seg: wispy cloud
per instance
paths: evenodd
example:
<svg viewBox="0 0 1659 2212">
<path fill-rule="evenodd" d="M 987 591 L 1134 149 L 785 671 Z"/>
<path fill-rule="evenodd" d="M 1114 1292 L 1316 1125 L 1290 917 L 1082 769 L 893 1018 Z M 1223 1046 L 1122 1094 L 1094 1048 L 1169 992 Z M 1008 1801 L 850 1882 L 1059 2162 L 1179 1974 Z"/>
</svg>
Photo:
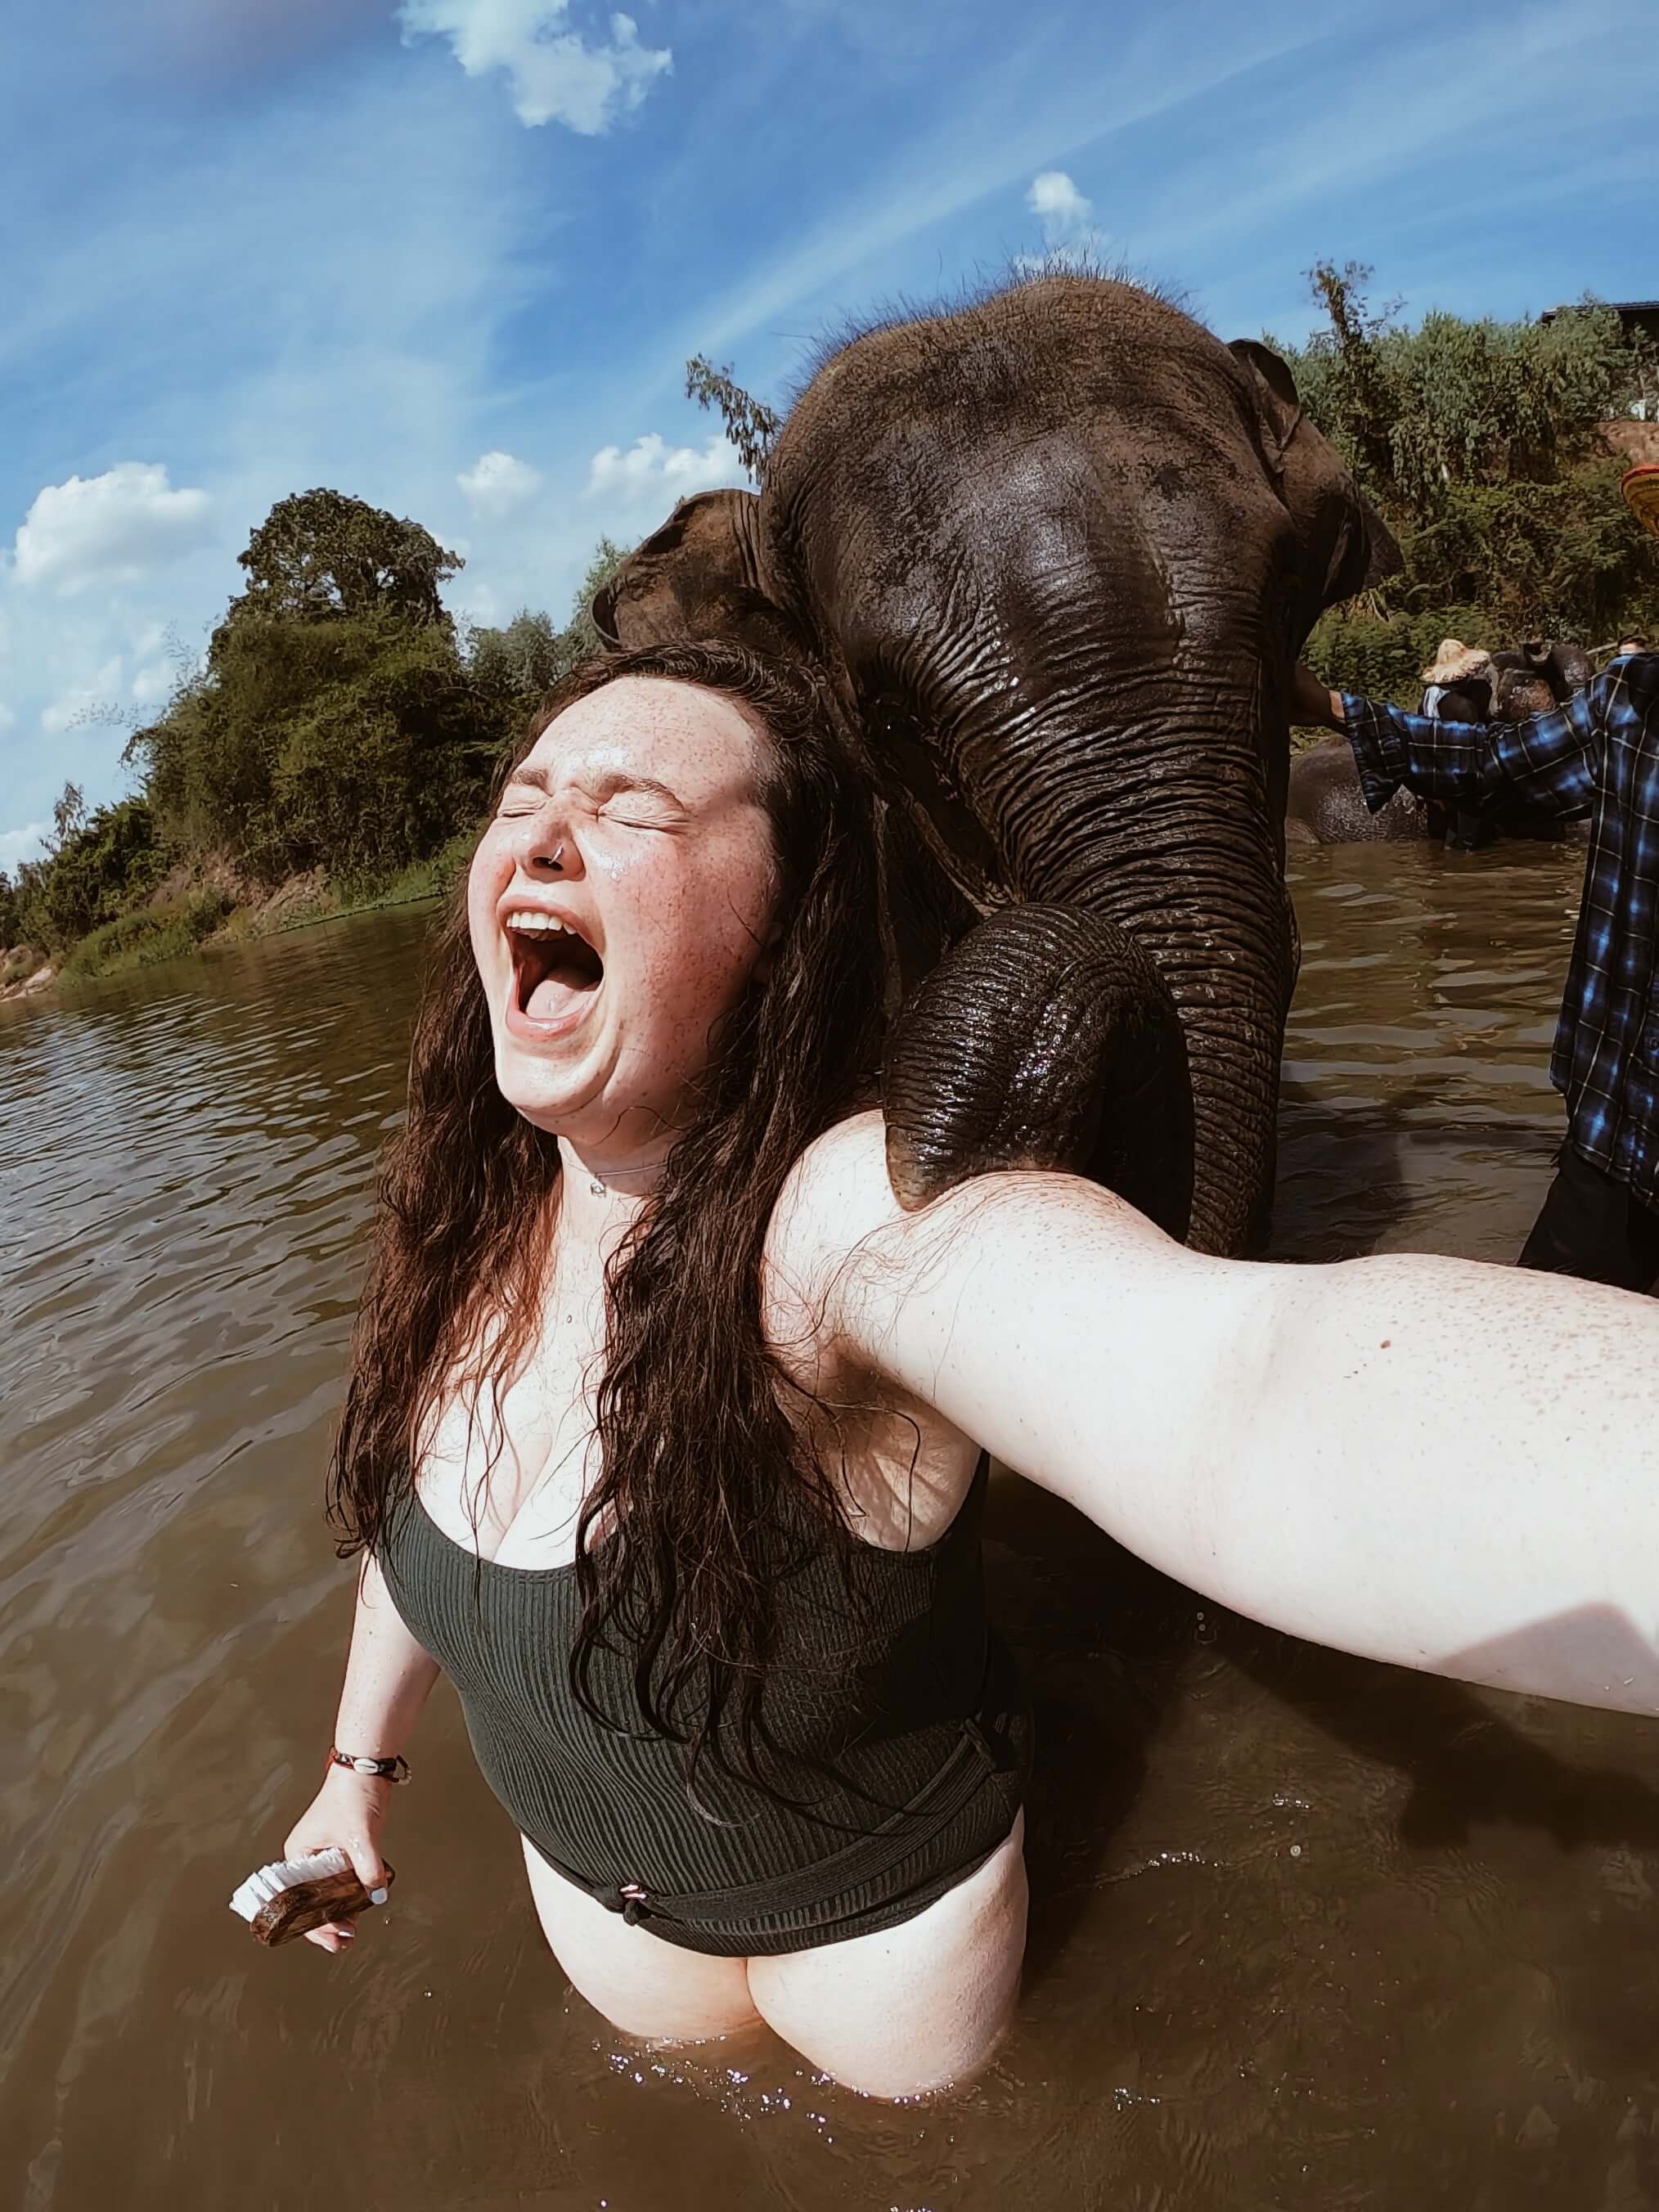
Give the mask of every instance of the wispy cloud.
<svg viewBox="0 0 1659 2212">
<path fill-rule="evenodd" d="M 534 127 L 556 120 L 582 135 L 601 135 L 617 118 L 640 106 L 654 81 L 672 70 L 672 51 L 641 46 L 635 20 L 623 12 L 611 15 L 609 42 L 591 41 L 568 27 L 568 0 L 404 0 L 398 15 L 406 40 L 425 35 L 445 36 L 467 76 L 505 75 L 514 112 L 522 124 Z"/>
<path fill-rule="evenodd" d="M 942 126 L 919 137 L 895 160 L 875 171 L 859 198 L 709 306 L 706 316 L 662 350 L 672 361 L 696 350 L 718 351 L 816 298 L 861 264 L 878 261 L 923 231 L 945 224 L 1044 167 L 1176 111 L 1330 40 L 1352 7 L 1339 1 L 1314 26 L 1302 15 L 1283 24 L 1255 21 L 1210 9 L 1217 35 L 1189 40 L 1203 55 L 1176 72 L 1168 67 L 1166 18 L 1124 33 L 1119 67 L 1106 87 L 1093 74 L 1075 83 L 1050 81 L 1048 97 L 1027 106 L 1019 97 L 1019 81 L 1054 69 L 1053 41 L 1037 41 L 1024 58 L 1000 54 Z"/>
</svg>

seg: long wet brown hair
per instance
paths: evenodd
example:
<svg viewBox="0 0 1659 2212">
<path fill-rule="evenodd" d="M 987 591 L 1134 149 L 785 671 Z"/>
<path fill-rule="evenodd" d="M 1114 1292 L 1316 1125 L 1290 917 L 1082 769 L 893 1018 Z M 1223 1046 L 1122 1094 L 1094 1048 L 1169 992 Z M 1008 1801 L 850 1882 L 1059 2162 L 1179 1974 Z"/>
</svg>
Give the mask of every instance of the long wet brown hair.
<svg viewBox="0 0 1659 2212">
<path fill-rule="evenodd" d="M 563 708 L 620 677 L 672 678 L 736 701 L 763 735 L 757 795 L 770 821 L 778 874 L 777 937 L 765 981 L 753 980 L 725 1023 L 656 1191 L 607 1265 L 605 1371 L 594 1398 L 601 1469 L 578 1518 L 575 1569 L 584 1611 L 569 1663 L 575 1692 L 596 1718 L 648 1728 L 687 1744 L 690 1784 L 705 1753 L 725 1770 L 757 1776 L 767 1737 L 761 1694 L 775 1640 L 780 1547 L 846 1540 L 837 1492 L 787 1406 L 792 1395 L 762 1329 L 761 1258 L 769 1222 L 788 1172 L 811 1140 L 872 1097 L 884 998 L 875 803 L 814 676 L 732 644 L 659 645 L 578 669 L 548 701 L 502 777 Z M 330 1472 L 330 1504 L 343 1556 L 372 1547 L 407 1491 L 438 1399 L 459 1386 L 493 1407 L 532 1346 L 548 1276 L 561 1170 L 556 1139 L 518 1115 L 496 1086 L 490 1017 L 471 948 L 464 884 L 437 936 L 413 1036 L 407 1121 L 386 1150 L 371 1265 L 356 1325 L 349 1390 Z M 601 1712 L 592 1686 L 599 1650 L 623 1652 L 631 1668 L 637 1715 Z"/>
</svg>

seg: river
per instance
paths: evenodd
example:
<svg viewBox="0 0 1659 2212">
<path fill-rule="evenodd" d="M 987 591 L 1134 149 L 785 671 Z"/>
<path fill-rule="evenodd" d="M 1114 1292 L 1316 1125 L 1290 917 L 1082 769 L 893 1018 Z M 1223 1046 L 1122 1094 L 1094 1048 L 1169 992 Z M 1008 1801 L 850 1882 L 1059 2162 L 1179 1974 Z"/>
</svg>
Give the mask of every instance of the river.
<svg viewBox="0 0 1659 2212">
<path fill-rule="evenodd" d="M 398 1884 L 346 1960 L 257 1948 L 225 1900 L 311 1797 L 329 1737 L 350 1599 L 321 1517 L 321 1481 L 361 1267 L 376 1149 L 398 1115 L 424 915 L 317 930 L 103 985 L 70 1003 L 0 1009 L 0 2198 L 28 2212 L 590 2208 L 614 2212 L 1203 2212 L 1277 2207 L 1633 2212 L 1659 2202 L 1656 1727 L 1459 1687 L 1297 1645 L 1194 1600 L 1011 1477 L 995 1489 L 987 1556 L 996 1607 L 1032 1679 L 1041 1745 L 1030 1815 L 1033 1939 L 1019 2027 L 981 2081 L 929 2105 L 884 2108 L 824 2085 L 782 2048 L 654 2056 L 609 2030 L 567 1987 L 540 1940 L 509 1829 L 474 1771 L 452 1696 L 434 1699 L 387 1838 Z M 1409 1248 L 1510 1259 L 1545 1189 L 1561 1116 L 1544 1073 L 1583 870 L 1580 847 L 1449 855 L 1401 846 L 1304 852 L 1292 873 L 1305 954 L 1287 1053 L 1275 1251 L 1304 1260 Z"/>
</svg>

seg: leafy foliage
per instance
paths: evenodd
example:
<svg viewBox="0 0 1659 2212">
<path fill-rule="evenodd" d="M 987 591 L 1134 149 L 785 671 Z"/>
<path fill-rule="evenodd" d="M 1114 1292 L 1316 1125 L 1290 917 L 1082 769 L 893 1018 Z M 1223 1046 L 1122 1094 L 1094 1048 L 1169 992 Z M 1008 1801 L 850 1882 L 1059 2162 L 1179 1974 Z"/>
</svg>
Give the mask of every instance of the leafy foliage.
<svg viewBox="0 0 1659 2212">
<path fill-rule="evenodd" d="M 441 546 L 422 526 L 329 489 L 317 489 L 278 501 L 237 559 L 249 577 L 246 590 L 231 602 L 214 648 L 227 628 L 250 616 L 311 622 L 388 615 L 408 623 L 449 629 L 449 618 L 439 597 L 440 586 L 464 566 L 461 556 Z"/>
<path fill-rule="evenodd" d="M 548 615 L 522 608 L 503 629 L 473 628 L 466 642 L 467 663 L 473 681 L 509 708 L 527 712 L 575 665 L 601 651 L 602 641 L 590 616 L 592 599 L 627 559 L 628 551 L 606 536 L 599 539 L 573 599 L 569 619 L 563 629 L 556 629 Z"/>
<path fill-rule="evenodd" d="M 144 799 L 131 798 L 85 817 L 74 786 L 70 786 L 54 810 L 58 839 L 47 858 L 19 865 L 15 882 L 5 883 L 0 916 L 8 944 L 25 942 L 56 953 L 149 894 L 166 875 L 173 858 Z"/>
<path fill-rule="evenodd" d="M 159 721 L 136 732 L 127 750 L 142 765 L 146 790 L 168 837 L 189 853 L 223 852 L 251 876 L 270 883 L 314 866 L 349 872 L 397 868 L 431 850 L 482 805 L 503 731 L 497 702 L 471 682 L 449 630 L 380 611 L 322 623 L 245 613 L 221 628 L 209 669 L 185 687 Z"/>
<path fill-rule="evenodd" d="M 715 408 L 722 418 L 726 434 L 750 478 L 758 485 L 763 482 L 767 463 L 782 420 L 768 404 L 758 400 L 734 381 L 730 362 L 717 368 L 700 354 L 686 361 L 686 397 L 695 398 L 703 409 Z"/>
<path fill-rule="evenodd" d="M 592 597 L 625 558 L 625 549 L 600 539 L 563 629 L 526 608 L 501 629 L 474 628 L 459 642 L 437 592 L 461 562 L 421 527 L 336 492 L 318 489 L 277 502 L 240 557 L 249 580 L 215 631 L 205 664 L 178 648 L 173 694 L 157 719 L 133 732 L 122 757 L 138 772 L 142 794 L 87 816 L 82 793 L 70 783 L 55 805 L 53 839 L 45 857 L 0 877 L 0 945 L 78 950 L 64 971 L 88 975 L 185 951 L 222 921 L 228 902 L 223 890 L 199 889 L 163 907 L 145 904 L 175 864 L 214 859 L 256 884 L 319 869 L 333 887 L 367 896 L 392 879 L 423 890 L 450 882 L 465 864 L 496 762 L 546 691 L 600 644 L 588 613 Z"/>
<path fill-rule="evenodd" d="M 60 971 L 67 977 L 92 978 L 118 968 L 148 965 L 188 952 L 222 924 L 231 905 L 228 893 L 208 888 L 159 908 L 141 908 L 102 925 L 78 941 Z"/>
<path fill-rule="evenodd" d="M 1619 465 L 1601 451 L 1599 424 L 1642 404 L 1659 389 L 1650 345 L 1624 332 L 1615 312 L 1590 300 L 1547 323 L 1471 320 L 1433 312 L 1414 331 L 1399 325 L 1397 301 L 1373 312 L 1364 295 L 1370 270 L 1322 262 L 1309 276 L 1329 325 L 1300 350 L 1270 339 L 1291 366 L 1307 413 L 1346 458 L 1401 541 L 1405 568 L 1380 591 L 1326 615 L 1310 641 L 1307 657 L 1318 673 L 1415 702 L 1419 672 L 1443 635 L 1496 647 L 1530 635 L 1570 636 L 1594 644 L 1659 621 L 1659 543 L 1644 532 L 1618 496 Z"/>
</svg>

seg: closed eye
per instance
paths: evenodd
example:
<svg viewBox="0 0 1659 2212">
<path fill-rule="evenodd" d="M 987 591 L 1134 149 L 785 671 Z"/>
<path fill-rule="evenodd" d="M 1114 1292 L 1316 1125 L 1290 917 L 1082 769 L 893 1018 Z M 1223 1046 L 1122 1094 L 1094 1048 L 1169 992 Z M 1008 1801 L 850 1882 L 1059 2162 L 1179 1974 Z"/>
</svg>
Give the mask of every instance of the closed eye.
<svg viewBox="0 0 1659 2212">
<path fill-rule="evenodd" d="M 651 830 L 671 831 L 680 826 L 673 820 L 661 817 L 653 817 L 640 811 L 606 805 L 602 811 L 603 819 L 624 827 Z"/>
</svg>

